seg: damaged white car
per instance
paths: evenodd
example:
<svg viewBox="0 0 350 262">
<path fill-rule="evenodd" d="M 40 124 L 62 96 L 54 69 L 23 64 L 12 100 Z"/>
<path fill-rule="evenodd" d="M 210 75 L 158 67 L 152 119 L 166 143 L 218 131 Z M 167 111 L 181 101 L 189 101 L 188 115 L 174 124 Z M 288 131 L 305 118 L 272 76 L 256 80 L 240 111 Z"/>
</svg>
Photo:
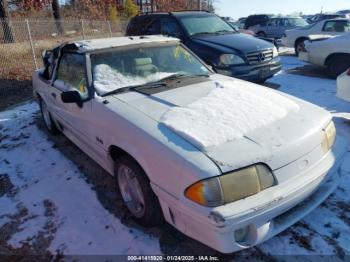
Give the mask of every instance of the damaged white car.
<svg viewBox="0 0 350 262">
<path fill-rule="evenodd" d="M 345 72 L 350 66 L 350 32 L 349 32 L 341 36 L 332 37 L 325 40 L 305 41 L 305 50 L 299 53 L 299 59 L 306 62 L 311 63 L 318 66 L 325 67 L 329 75 L 333 78 L 337 78 L 341 74 Z M 350 21 L 349 23 L 349 31 L 350 29 Z"/>
<path fill-rule="evenodd" d="M 176 39 L 156 36 L 103 39 L 68 43 L 45 53 L 44 60 L 45 68 L 34 73 L 33 78 L 34 94 L 40 105 L 45 124 L 49 131 L 64 134 L 111 174 L 115 176 L 126 206 L 137 222 L 145 226 L 154 226 L 164 219 L 185 234 L 223 253 L 229 253 L 251 247 L 268 239 L 289 227 L 318 206 L 336 188 L 340 174 L 339 167 L 347 147 L 343 139 L 338 137 L 330 114 L 324 110 L 307 102 L 258 85 L 216 74 Z"/>
</svg>

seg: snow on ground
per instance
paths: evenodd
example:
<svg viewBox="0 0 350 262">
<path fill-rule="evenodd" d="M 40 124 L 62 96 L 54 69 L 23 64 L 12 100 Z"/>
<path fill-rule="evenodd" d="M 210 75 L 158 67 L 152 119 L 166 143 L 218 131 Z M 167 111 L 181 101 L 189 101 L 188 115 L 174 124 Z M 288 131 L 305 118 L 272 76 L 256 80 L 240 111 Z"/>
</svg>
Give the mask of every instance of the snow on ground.
<svg viewBox="0 0 350 262">
<path fill-rule="evenodd" d="M 329 255 L 337 253 L 340 258 L 350 254 L 350 166 L 350 153 L 348 153 L 342 167 L 343 176 L 338 189 L 327 201 L 297 224 L 289 230 L 260 245 L 261 251 L 274 255 L 283 255 L 290 254 L 294 255 L 311 254 Z M 338 134 L 346 137 L 350 144 L 350 104 L 336 97 L 336 80 L 321 79 L 299 75 L 288 74 L 287 70 L 297 67 L 301 67 L 305 65 L 294 57 L 282 57 L 284 71 L 272 79 L 271 82 L 281 85 L 280 91 L 296 96 L 320 106 L 331 112 L 335 121 Z"/>
<path fill-rule="evenodd" d="M 204 149 L 238 139 L 242 138 L 250 132 L 252 132 L 261 127 L 268 126 L 285 117 L 290 112 L 299 112 L 299 106 L 291 100 L 281 95 L 270 89 L 255 85 L 248 84 L 244 81 L 233 80 L 217 82 L 217 88 L 213 89 L 210 93 L 204 96 L 184 107 L 176 107 L 172 108 L 164 114 L 161 121 L 168 127 L 184 137 L 199 148 Z M 254 103 L 254 107 L 250 106 Z"/>
<path fill-rule="evenodd" d="M 208 253 L 208 249 L 192 240 L 181 237 L 171 237 L 175 233 L 160 226 L 159 231 L 163 231 L 160 237 L 126 225 L 103 205 L 95 190 L 84 178 L 90 170 L 83 174 L 76 164 L 64 155 L 61 148 L 57 148 L 50 137 L 36 124 L 38 108 L 34 103 L 28 103 L 0 113 L 0 252 L 18 252 L 29 245 L 36 252 L 48 250 L 53 253 L 74 254 L 160 254 L 164 250 L 177 254 Z M 256 247 L 232 256 L 235 261 L 248 257 L 270 261 L 282 255 L 322 255 L 335 254 L 334 259 L 342 260 L 346 255 L 350 255 L 350 155 L 348 154 L 342 167 L 343 177 L 339 188 L 327 201 L 296 225 L 268 241 Z M 281 85 L 280 90 L 307 100 L 325 108 L 331 112 L 335 118 L 338 134 L 344 135 L 350 143 L 350 104 L 335 97 L 335 81 L 287 73 L 289 69 L 305 65 L 293 57 L 282 57 L 285 71 L 270 80 L 274 84 Z M 164 249 L 164 240 L 168 236 L 168 247 Z M 71 143 L 67 142 L 69 150 L 73 148 Z M 84 161 L 78 165 L 86 166 Z M 42 247 L 38 251 L 38 245 Z"/>
<path fill-rule="evenodd" d="M 53 148 L 53 144 L 41 130 L 35 125 L 34 119 L 37 114 L 38 106 L 33 103 L 28 103 L 11 110 L 0 113 L 1 134 L 0 155 L 0 174 L 9 176 L 14 188 L 8 192 L 8 196 L 0 197 L 0 227 L 9 222 L 9 217 L 20 210 L 25 210 L 25 214 L 21 219 L 17 232 L 11 235 L 7 242 L 11 247 L 18 248 L 26 243 L 30 243 L 37 240 L 38 236 L 42 235 L 47 238 L 54 236 L 48 248 L 54 254 L 58 249 L 60 253 L 77 255 L 92 254 L 160 254 L 159 244 L 157 239 L 136 230 L 130 230 L 104 208 L 98 200 L 95 194 L 83 178 L 78 169 L 73 163 L 62 155 L 57 149 Z"/>
</svg>

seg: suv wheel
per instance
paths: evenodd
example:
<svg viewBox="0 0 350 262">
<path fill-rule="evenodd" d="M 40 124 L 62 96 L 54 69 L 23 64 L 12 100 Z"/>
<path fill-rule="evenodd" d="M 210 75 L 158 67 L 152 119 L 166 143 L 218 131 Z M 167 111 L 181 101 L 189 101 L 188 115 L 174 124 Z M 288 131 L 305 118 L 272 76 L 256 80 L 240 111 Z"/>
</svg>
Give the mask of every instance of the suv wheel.
<svg viewBox="0 0 350 262">
<path fill-rule="evenodd" d="M 131 157 L 122 157 L 115 161 L 115 175 L 117 179 L 117 183 L 124 203 L 130 213 L 139 224 L 146 227 L 151 227 L 159 225 L 163 220 L 162 211 L 158 199 L 152 190 L 150 184 L 150 182 L 143 170 Z"/>
<path fill-rule="evenodd" d="M 60 132 L 55 123 L 53 120 L 52 116 L 49 111 L 47 105 L 43 99 L 40 99 L 39 103 L 42 116 L 46 129 L 52 134 L 56 135 L 60 133 Z"/>
<path fill-rule="evenodd" d="M 266 33 L 262 31 L 261 31 L 257 33 L 257 36 L 260 37 L 266 37 Z"/>
</svg>

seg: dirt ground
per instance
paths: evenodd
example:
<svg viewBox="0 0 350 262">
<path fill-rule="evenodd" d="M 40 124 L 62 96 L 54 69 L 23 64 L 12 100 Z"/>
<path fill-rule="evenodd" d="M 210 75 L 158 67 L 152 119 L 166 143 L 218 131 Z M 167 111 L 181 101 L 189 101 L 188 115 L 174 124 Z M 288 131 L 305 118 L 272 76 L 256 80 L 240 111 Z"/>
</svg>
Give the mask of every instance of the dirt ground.
<svg viewBox="0 0 350 262">
<path fill-rule="evenodd" d="M 10 107 L 20 103 L 31 99 L 32 97 L 32 85 L 30 80 L 17 80 L 1 79 L 0 77 L 0 111 L 2 111 Z"/>
</svg>

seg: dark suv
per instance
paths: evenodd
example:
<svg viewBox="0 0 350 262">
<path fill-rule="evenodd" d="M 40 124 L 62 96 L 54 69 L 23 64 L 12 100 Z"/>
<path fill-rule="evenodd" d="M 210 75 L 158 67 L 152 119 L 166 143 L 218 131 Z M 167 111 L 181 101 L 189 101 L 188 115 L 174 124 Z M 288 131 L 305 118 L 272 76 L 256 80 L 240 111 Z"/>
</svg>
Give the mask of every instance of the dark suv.
<svg viewBox="0 0 350 262">
<path fill-rule="evenodd" d="M 267 23 L 270 19 L 274 17 L 273 15 L 262 14 L 258 14 L 256 15 L 252 15 L 248 16 L 246 20 L 245 19 L 245 24 L 244 29 L 248 29 L 253 26 Z"/>
<path fill-rule="evenodd" d="M 190 11 L 185 12 L 155 13 L 137 16 L 132 19 L 128 26 L 126 36 L 152 35 L 161 34 L 179 38 L 190 49 L 200 57 L 203 61 L 212 66 L 217 73 L 235 77 L 254 82 L 263 82 L 281 70 L 281 66 L 277 49 L 270 43 L 248 35 L 239 33 L 226 22 L 214 14 L 206 12 Z"/>
</svg>

